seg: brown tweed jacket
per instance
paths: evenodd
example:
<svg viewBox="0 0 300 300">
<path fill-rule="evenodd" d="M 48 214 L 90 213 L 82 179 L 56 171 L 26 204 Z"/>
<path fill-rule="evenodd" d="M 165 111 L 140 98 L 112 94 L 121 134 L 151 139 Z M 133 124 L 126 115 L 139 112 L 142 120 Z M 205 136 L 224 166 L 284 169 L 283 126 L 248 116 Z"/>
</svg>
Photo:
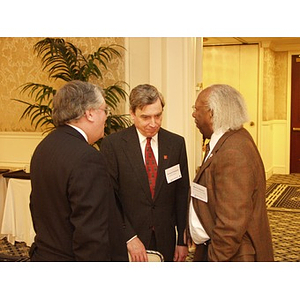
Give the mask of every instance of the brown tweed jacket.
<svg viewBox="0 0 300 300">
<path fill-rule="evenodd" d="M 271 236 L 265 202 L 265 194 L 266 184 L 264 166 L 257 148 L 250 134 L 243 127 L 242 129 L 228 132 L 223 135 L 214 148 L 210 156 L 202 166 L 195 177 L 194 181 L 206 187 L 208 196 L 208 203 L 192 198 L 193 204 L 197 215 L 206 231 L 211 238 L 211 242 L 208 248 L 208 261 L 247 261 L 248 256 L 254 255 L 255 261 L 273 261 L 273 252 Z"/>
</svg>

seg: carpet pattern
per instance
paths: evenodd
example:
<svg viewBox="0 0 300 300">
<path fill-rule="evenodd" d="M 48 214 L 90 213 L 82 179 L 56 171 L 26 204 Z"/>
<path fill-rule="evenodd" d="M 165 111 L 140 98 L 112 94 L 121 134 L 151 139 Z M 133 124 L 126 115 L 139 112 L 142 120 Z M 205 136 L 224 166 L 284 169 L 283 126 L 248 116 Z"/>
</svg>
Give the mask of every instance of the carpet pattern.
<svg viewBox="0 0 300 300">
<path fill-rule="evenodd" d="M 266 204 L 268 209 L 281 210 L 289 210 L 296 211 L 300 212 L 300 185 L 298 186 L 293 186 L 284 184 L 272 183 L 268 188 L 266 192 Z"/>
<path fill-rule="evenodd" d="M 3 261 L 28 261 L 29 259 L 29 247 L 23 242 L 16 242 L 14 246 L 9 242 L 8 242 L 6 237 L 4 237 L 4 238 L 0 240 L 0 262 Z"/>
<path fill-rule="evenodd" d="M 289 208 L 277 207 L 268 207 L 267 203 L 269 222 L 272 236 L 274 255 L 275 261 L 282 262 L 300 262 L 300 214 L 299 205 L 295 208 L 287 207 Z M 300 174 L 289 174 L 291 175 L 273 174 L 267 181 L 267 192 L 266 199 L 271 186 L 275 187 L 276 184 L 292 187 L 296 186 L 300 187 Z M 285 204 L 289 201 L 288 197 L 285 197 Z"/>
<path fill-rule="evenodd" d="M 300 235 L 299 231 L 300 225 L 300 213 L 295 212 L 273 211 L 268 211 L 269 222 L 271 230 L 273 246 L 274 256 L 274 260 L 278 262 L 300 262 Z"/>
<path fill-rule="evenodd" d="M 282 185 L 284 186 L 278 189 L 286 190 L 285 186 L 291 187 L 300 186 L 300 174 L 281 175 L 274 174 L 267 182 L 266 205 L 267 203 L 269 221 L 271 230 L 274 254 L 274 258 L 276 262 L 300 262 L 300 211 L 297 207 L 291 208 L 290 203 L 288 208 L 280 207 L 272 207 L 272 203 L 276 203 L 276 196 L 269 204 L 268 202 L 268 198 L 275 190 L 278 184 Z M 24 243 L 16 242 L 14 246 L 8 242 L 6 238 L 3 238 L 0 242 L 0 261 L 9 261 L 10 256 L 13 261 L 28 261 L 29 247 Z M 188 262 L 193 260 L 193 251 L 190 252 L 187 259 Z M 283 191 L 279 191 L 278 194 L 282 195 Z M 293 193 L 291 197 L 295 197 Z M 284 198 L 289 198 L 288 196 Z"/>
</svg>

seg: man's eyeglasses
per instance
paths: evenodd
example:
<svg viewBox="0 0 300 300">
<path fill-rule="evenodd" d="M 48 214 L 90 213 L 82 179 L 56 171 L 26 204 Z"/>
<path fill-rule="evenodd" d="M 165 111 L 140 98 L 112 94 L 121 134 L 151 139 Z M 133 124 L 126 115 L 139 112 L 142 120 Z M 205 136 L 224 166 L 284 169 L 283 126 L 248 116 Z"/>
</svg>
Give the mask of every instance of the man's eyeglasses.
<svg viewBox="0 0 300 300">
<path fill-rule="evenodd" d="M 106 109 L 99 108 L 99 109 L 104 111 L 106 115 L 106 116 L 110 116 L 111 114 L 111 108 L 109 107 L 104 108 Z"/>
<path fill-rule="evenodd" d="M 198 109 L 200 107 L 209 107 L 209 105 L 205 104 L 207 105 L 200 105 L 196 108 L 195 104 L 194 106 L 193 104 L 192 108 L 194 114 Z"/>
</svg>

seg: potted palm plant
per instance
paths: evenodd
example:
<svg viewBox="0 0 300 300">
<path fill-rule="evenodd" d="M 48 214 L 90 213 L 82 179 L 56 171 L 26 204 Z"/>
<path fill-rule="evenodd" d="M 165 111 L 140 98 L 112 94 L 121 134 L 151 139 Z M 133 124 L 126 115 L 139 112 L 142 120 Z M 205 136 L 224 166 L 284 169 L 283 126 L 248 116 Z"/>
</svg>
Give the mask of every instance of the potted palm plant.
<svg viewBox="0 0 300 300">
<path fill-rule="evenodd" d="M 125 90 L 126 82 L 118 82 L 104 88 L 101 83 L 105 75 L 105 70 L 108 70 L 108 65 L 115 56 L 121 57 L 119 49 L 124 49 L 122 46 L 115 44 L 104 47 L 100 47 L 93 53 L 84 55 L 80 49 L 73 44 L 60 38 L 46 38 L 34 44 L 34 51 L 41 60 L 43 70 L 48 71 L 50 81 L 61 80 L 65 82 L 76 80 L 86 81 L 93 80 L 103 87 L 106 97 L 106 102 L 113 112 L 121 101 L 126 101 L 127 94 Z M 26 105 L 26 108 L 20 118 L 30 118 L 32 126 L 36 129 L 42 126 L 44 132 L 48 132 L 55 128 L 52 118 L 52 102 L 57 90 L 49 85 L 37 83 L 29 82 L 21 86 L 21 94 L 28 93 L 29 97 L 33 99 L 33 103 L 19 99 L 12 99 Z M 105 129 L 105 136 L 122 128 L 128 127 L 131 123 L 129 115 L 125 114 L 111 114 L 107 119 Z M 101 139 L 96 143 L 100 146 Z"/>
</svg>

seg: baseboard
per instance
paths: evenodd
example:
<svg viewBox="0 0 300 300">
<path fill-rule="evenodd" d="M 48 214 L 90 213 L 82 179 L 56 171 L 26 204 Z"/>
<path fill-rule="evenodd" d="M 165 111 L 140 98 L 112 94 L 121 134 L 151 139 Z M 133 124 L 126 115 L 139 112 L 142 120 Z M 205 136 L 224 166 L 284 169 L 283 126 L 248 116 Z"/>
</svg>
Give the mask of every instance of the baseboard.
<svg viewBox="0 0 300 300">
<path fill-rule="evenodd" d="M 271 169 L 265 170 L 266 179 L 268 180 L 273 174 L 273 168 L 269 168 Z"/>
</svg>

